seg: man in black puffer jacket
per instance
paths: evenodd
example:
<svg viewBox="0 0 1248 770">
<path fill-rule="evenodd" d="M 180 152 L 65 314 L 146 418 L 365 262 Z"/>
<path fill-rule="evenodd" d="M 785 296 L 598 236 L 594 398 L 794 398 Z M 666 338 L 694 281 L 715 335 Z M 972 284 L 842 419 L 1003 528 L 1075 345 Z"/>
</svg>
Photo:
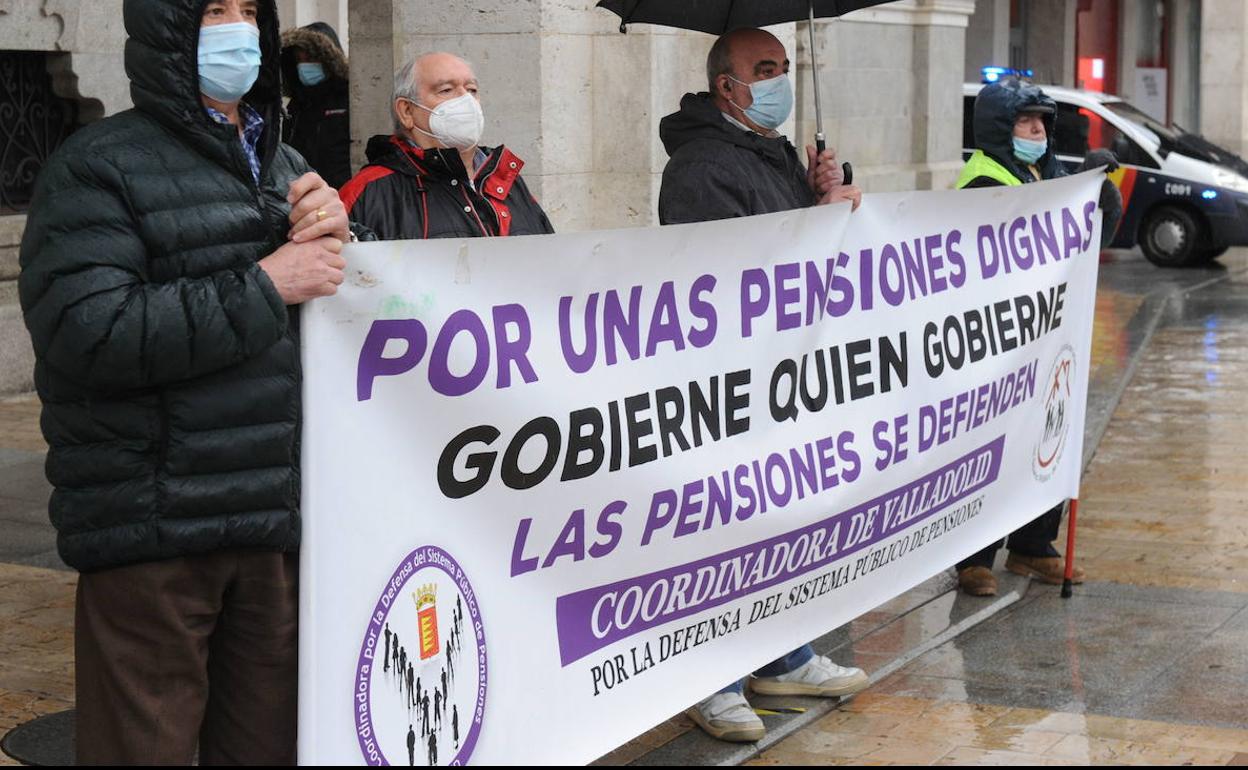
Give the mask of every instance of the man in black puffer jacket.
<svg viewBox="0 0 1248 770">
<path fill-rule="evenodd" d="M 125 0 L 126 66 L 135 107 L 78 131 L 52 156 L 39 181 L 21 248 L 20 299 L 33 342 L 52 495 L 50 510 L 63 560 L 80 571 L 76 616 L 77 753 L 80 764 L 191 763 L 197 751 L 200 763 L 293 763 L 296 703 L 300 384 L 297 316 L 289 306 L 334 292 L 343 279 L 341 245 L 351 234 L 337 194 L 279 139 L 279 34 L 274 0 Z"/>
</svg>

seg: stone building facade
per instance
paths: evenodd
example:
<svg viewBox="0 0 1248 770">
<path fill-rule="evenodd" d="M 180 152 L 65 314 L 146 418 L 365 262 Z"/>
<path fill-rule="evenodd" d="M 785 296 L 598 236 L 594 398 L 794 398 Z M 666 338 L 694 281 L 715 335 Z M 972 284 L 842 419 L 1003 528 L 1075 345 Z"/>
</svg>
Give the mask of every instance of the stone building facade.
<svg viewBox="0 0 1248 770">
<path fill-rule="evenodd" d="M 711 36 L 637 24 L 621 35 L 617 17 L 581 0 L 278 0 L 279 13 L 287 27 L 325 20 L 338 29 L 351 58 L 354 155 L 358 168 L 368 136 L 390 131 L 389 102 L 393 69 L 413 54 L 433 50 L 456 51 L 473 63 L 483 84 L 487 143 L 505 142 L 527 162 L 525 174 L 559 231 L 655 225 L 659 180 L 667 157 L 657 134 L 658 119 L 677 108 L 682 93 L 705 89 L 704 63 Z M 1111 27 L 1118 28 L 1118 80 L 1129 85 L 1141 34 L 1149 34 L 1151 17 L 1141 16 L 1152 3 L 1116 0 L 901 0 L 814 25 L 828 143 L 855 166 L 857 182 L 869 191 L 948 188 L 960 168 L 962 81 L 978 77 L 978 67 L 1018 57 L 1035 70 L 1037 79 L 1074 85 L 1078 77 L 1080 19 L 1112 2 Z M 52 93 L 82 124 L 130 106 L 123 66 L 122 0 L 0 0 L 0 100 L 6 99 L 4 64 L 21 53 L 38 55 Z M 1242 61 L 1248 46 L 1248 0 L 1162 0 L 1170 24 L 1167 48 L 1173 118 L 1242 153 L 1248 144 L 1248 75 Z M 21 211 L 0 201 L 0 393 L 29 389 L 32 360 L 16 299 L 17 247 L 25 221 Z M 796 115 L 782 129 L 799 143 L 812 142 L 815 118 L 808 28 L 802 22 L 773 29 L 790 50 L 797 93 Z M 0 120 L 0 146 L 13 141 Z"/>
<path fill-rule="evenodd" d="M 1155 116 L 1193 131 L 1242 156 L 1248 152 L 1248 17 L 1247 0 L 979 0 L 967 34 L 965 78 L 977 82 L 982 66 L 994 65 L 1033 69 L 1035 81 L 1116 93 Z"/>
<path fill-rule="evenodd" d="M 0 394 L 23 391 L 32 388 L 33 357 L 17 301 L 18 246 L 25 222 L 20 206 L 6 200 L 8 191 L 23 186 L 49 148 L 42 140 L 57 130 L 50 117 L 62 112 L 72 115 L 73 122 L 83 124 L 131 106 L 121 58 L 125 39 L 121 16 L 121 0 L 0 0 L 0 161 L 0 180 L 6 193 L 0 196 Z"/>
</svg>

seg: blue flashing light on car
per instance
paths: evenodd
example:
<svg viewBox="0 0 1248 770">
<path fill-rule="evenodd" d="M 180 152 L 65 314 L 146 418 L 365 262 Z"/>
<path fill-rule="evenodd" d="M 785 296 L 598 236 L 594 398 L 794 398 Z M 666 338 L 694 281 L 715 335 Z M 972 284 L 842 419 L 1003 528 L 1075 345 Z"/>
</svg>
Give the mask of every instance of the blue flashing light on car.
<svg viewBox="0 0 1248 770">
<path fill-rule="evenodd" d="M 1029 69 L 1019 69 L 996 66 L 986 66 L 981 69 L 982 81 L 984 84 L 997 82 L 1004 77 L 1014 76 L 1024 78 L 1033 78 L 1033 70 Z"/>
<path fill-rule="evenodd" d="M 1205 189 L 1201 194 L 1202 198 L 1206 200 L 1215 200 L 1218 196 L 1218 191 L 1211 189 Z"/>
</svg>

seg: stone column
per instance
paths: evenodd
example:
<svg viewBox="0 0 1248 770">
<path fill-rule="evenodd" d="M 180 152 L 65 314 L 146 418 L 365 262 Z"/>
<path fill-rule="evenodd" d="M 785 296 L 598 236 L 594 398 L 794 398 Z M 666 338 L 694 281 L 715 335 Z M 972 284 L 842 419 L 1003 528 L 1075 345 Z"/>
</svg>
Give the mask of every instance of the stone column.
<svg viewBox="0 0 1248 770">
<path fill-rule="evenodd" d="M 1146 12 L 1151 13 L 1156 12 L 1150 3 L 1132 2 L 1128 0 L 1120 0 L 1118 19 L 1118 83 L 1116 93 L 1128 101 L 1136 100 L 1135 85 L 1138 53 L 1141 41 L 1141 15 Z"/>
<path fill-rule="evenodd" d="M 348 0 L 277 0 L 278 15 L 283 30 L 306 25 L 318 21 L 330 24 L 338 34 L 345 51 L 349 52 L 348 29 L 349 23 Z"/>
<path fill-rule="evenodd" d="M 17 279 L 19 272 L 18 256 L 20 243 L 26 220 L 25 215 L 0 216 L 0 395 L 32 390 L 34 361 L 33 349 L 22 319 L 17 290 Z"/>
<path fill-rule="evenodd" d="M 1201 13 L 1200 110 L 1200 130 L 1208 139 L 1241 156 L 1248 152 L 1248 56 L 1248 3 L 1243 0 L 1204 0 Z"/>
<path fill-rule="evenodd" d="M 7 5 L 1 2 L 0 50 L 61 52 L 49 65 L 57 95 L 79 101 L 80 122 L 85 123 L 130 107 L 129 82 L 125 75 L 123 54 L 126 37 L 122 17 L 122 0 L 8 0 Z"/>
<path fill-rule="evenodd" d="M 1172 0 L 1169 7 L 1172 13 L 1170 24 L 1170 45 L 1168 56 L 1170 67 L 1171 121 L 1189 130 L 1199 132 L 1199 104 L 1200 82 L 1199 74 L 1200 18 L 1200 0 Z"/>
<path fill-rule="evenodd" d="M 0 50 L 48 52 L 47 67 L 56 95 L 77 102 L 79 123 L 85 123 L 130 107 L 129 82 L 125 75 L 123 56 L 125 34 L 122 19 L 122 0 L 0 0 Z M 32 390 L 34 358 L 17 299 L 18 251 L 26 219 L 25 215 L 0 215 L 0 394 Z"/>
<path fill-rule="evenodd" d="M 961 167 L 962 101 L 961 87 L 965 70 L 966 30 L 975 4 L 970 0 L 903 0 L 878 8 L 855 12 L 840 19 L 816 21 L 816 50 L 820 71 L 825 128 L 829 146 L 837 148 L 840 159 L 854 163 L 856 182 L 871 192 L 916 189 L 944 189 L 952 186 Z M 805 141 L 814 133 L 815 108 L 807 38 L 804 24 L 797 33 L 799 85 L 797 136 Z"/>
<path fill-rule="evenodd" d="M 395 51 L 397 43 L 394 32 L 394 0 L 352 0 L 349 6 L 349 24 L 351 43 L 350 114 L 351 156 L 353 169 L 359 170 L 365 161 L 364 151 L 368 137 L 374 134 L 388 132 L 392 123 L 389 111 L 393 74 L 401 53 Z"/>
<path fill-rule="evenodd" d="M 983 66 L 1009 66 L 1010 20 L 1010 0 L 978 0 L 966 31 L 965 81 L 970 82 L 980 82 L 981 70 Z"/>
<path fill-rule="evenodd" d="M 1076 24 L 1077 0 L 1029 0 L 1025 3 L 1026 13 L 1024 22 L 1028 62 L 1024 65 L 1034 71 L 1034 78 L 1037 83 L 1074 87 L 1076 76 Z"/>
</svg>

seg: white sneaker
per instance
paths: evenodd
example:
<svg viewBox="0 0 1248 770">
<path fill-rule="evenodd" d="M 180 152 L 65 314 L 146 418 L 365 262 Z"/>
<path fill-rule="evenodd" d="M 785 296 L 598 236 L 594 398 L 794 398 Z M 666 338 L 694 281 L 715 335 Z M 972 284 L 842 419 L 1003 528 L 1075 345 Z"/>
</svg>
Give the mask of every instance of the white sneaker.
<svg viewBox="0 0 1248 770">
<path fill-rule="evenodd" d="M 865 688 L 869 682 L 867 675 L 859 668 L 839 666 L 824 656 L 815 656 L 805 664 L 788 673 L 773 677 L 751 677 L 751 687 L 755 693 L 770 695 L 804 695 L 826 697 L 843 696 L 855 693 Z"/>
<path fill-rule="evenodd" d="M 715 694 L 688 709 L 687 713 L 705 732 L 717 739 L 734 742 L 755 742 L 762 739 L 765 733 L 765 728 L 761 720 L 754 712 L 742 694 L 733 692 Z"/>
</svg>

